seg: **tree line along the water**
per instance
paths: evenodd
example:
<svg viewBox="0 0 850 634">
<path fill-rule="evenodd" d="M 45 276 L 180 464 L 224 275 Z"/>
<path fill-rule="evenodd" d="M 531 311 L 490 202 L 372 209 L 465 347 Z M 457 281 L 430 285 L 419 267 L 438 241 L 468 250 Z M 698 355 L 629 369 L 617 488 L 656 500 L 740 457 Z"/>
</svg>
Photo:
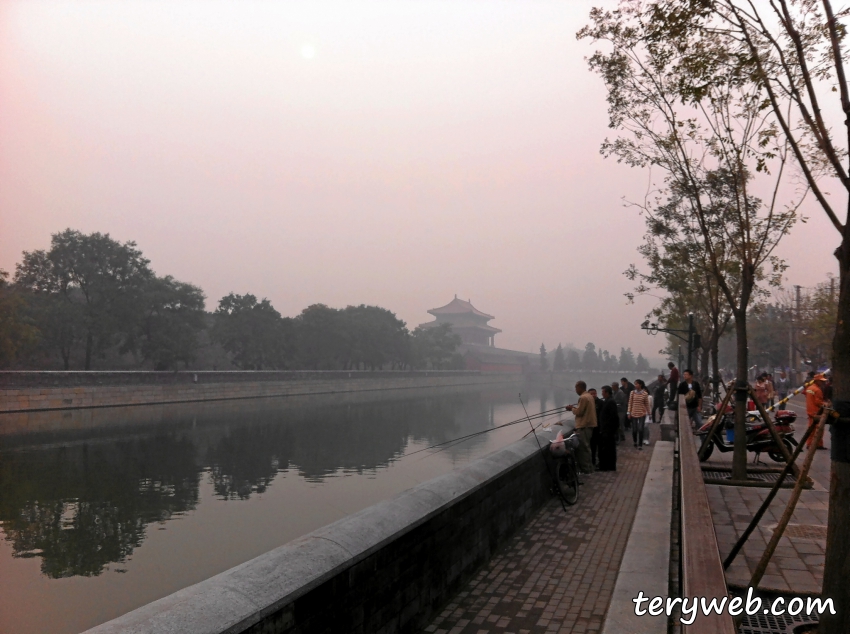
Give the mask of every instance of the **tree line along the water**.
<svg viewBox="0 0 850 634">
<path fill-rule="evenodd" d="M 86 234 L 71 229 L 52 235 L 50 249 L 24 252 L 13 276 L 0 270 L 0 367 L 16 369 L 114 369 L 134 366 L 168 371 L 190 366 L 217 369 L 267 370 L 282 369 L 406 369 L 411 368 L 464 369 L 464 358 L 456 351 L 461 341 L 448 325 L 410 330 L 392 311 L 381 307 L 362 305 L 337 309 L 321 304 L 310 305 L 294 318 L 281 316 L 268 299 L 231 293 L 222 298 L 212 314 L 205 310 L 205 295 L 200 287 L 165 276 L 156 275 L 134 241 L 120 243 L 104 233 Z"/>
<path fill-rule="evenodd" d="M 594 343 L 588 342 L 582 352 L 570 345 L 564 347 L 559 343 L 550 360 L 549 353 L 543 343 L 540 347 L 539 360 L 539 369 L 543 371 L 553 371 L 558 372 L 572 370 L 607 371 L 614 371 L 647 373 L 651 371 L 650 365 L 647 359 L 640 353 L 636 357 L 630 348 L 621 348 L 619 356 L 604 349 L 598 349 Z"/>
</svg>

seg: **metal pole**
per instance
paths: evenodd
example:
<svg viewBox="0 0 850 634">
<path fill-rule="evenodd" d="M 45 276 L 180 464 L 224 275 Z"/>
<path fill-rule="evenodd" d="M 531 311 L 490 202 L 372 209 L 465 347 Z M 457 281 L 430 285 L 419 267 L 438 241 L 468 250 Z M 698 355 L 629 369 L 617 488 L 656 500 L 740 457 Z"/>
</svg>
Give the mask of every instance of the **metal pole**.
<svg viewBox="0 0 850 634">
<path fill-rule="evenodd" d="M 757 566 L 749 584 L 753 589 L 757 589 L 760 582 L 765 573 L 768 564 L 790 520 L 806 481 L 817 447 L 822 439 L 825 425 L 829 412 L 825 411 L 817 424 L 812 445 L 808 450 L 804 463 L 798 475 L 796 483 L 786 507 Z"/>
<path fill-rule="evenodd" d="M 765 500 L 764 500 L 748 526 L 738 540 L 723 563 L 724 570 L 728 569 L 754 530 L 758 525 L 765 512 L 781 487 L 809 437 L 816 428 L 815 425 L 808 427 L 791 457 L 791 461 L 786 464 Z"/>
<path fill-rule="evenodd" d="M 688 363 L 687 368 L 693 371 L 693 367 L 692 363 L 693 359 L 693 347 L 694 325 L 694 317 L 693 313 L 688 313 Z"/>
<path fill-rule="evenodd" d="M 801 286 L 795 284 L 796 304 L 795 322 L 793 330 L 794 345 L 793 354 L 793 365 L 792 370 L 794 379 L 792 383 L 797 384 L 801 382 L 799 378 L 799 360 L 797 346 L 797 330 L 801 321 Z"/>
<path fill-rule="evenodd" d="M 681 376 L 681 371 L 684 369 L 682 365 L 683 363 L 682 345 L 679 345 L 678 350 L 678 365 L 680 372 L 680 378 Z"/>
</svg>

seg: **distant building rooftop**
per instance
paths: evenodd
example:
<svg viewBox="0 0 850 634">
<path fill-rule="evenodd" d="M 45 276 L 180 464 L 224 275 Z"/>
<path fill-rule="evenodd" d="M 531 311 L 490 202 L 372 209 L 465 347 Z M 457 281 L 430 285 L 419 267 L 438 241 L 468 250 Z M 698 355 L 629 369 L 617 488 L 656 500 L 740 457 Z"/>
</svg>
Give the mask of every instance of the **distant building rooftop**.
<svg viewBox="0 0 850 634">
<path fill-rule="evenodd" d="M 419 324 L 423 328 L 428 328 L 447 323 L 451 325 L 453 332 L 460 336 L 463 344 L 477 344 L 485 346 L 494 346 L 494 336 L 502 331 L 487 324 L 494 317 L 476 309 L 469 301 L 459 300 L 456 295 L 454 299 L 444 306 L 426 311 L 435 316 L 436 321 Z"/>
<path fill-rule="evenodd" d="M 441 307 L 428 310 L 427 312 L 435 316 L 440 315 L 450 315 L 471 314 L 488 319 L 494 319 L 494 317 L 478 310 L 468 301 L 461 300 L 455 295 L 454 299 L 446 305 Z"/>
</svg>

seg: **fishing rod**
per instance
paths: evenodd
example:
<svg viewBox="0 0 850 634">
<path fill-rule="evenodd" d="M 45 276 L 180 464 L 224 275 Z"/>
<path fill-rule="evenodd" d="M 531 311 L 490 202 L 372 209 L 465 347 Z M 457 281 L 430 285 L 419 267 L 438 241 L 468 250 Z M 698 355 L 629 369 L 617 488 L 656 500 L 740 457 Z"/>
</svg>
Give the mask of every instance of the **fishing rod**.
<svg viewBox="0 0 850 634">
<path fill-rule="evenodd" d="M 470 439 L 508 426 L 526 422 L 527 418 L 523 418 L 497 427 L 476 432 L 472 434 L 447 441 L 438 445 L 434 445 L 428 448 L 418 450 L 411 453 L 417 453 L 432 448 L 437 448 L 437 450 L 425 457 L 429 457 L 458 445 L 463 442 Z M 543 418 L 557 414 L 560 408 L 553 410 L 549 410 L 530 416 L 530 419 L 536 419 Z M 543 427 L 544 423 L 541 422 L 537 427 L 538 429 L 542 428 L 547 431 L 548 427 Z M 532 432 L 526 432 L 520 439 L 528 437 Z"/>
<path fill-rule="evenodd" d="M 436 444 L 408 453 L 404 457 L 410 456 L 425 451 L 459 443 L 477 436 L 518 424 L 526 422 L 526 420 L 534 420 L 553 415 L 565 409 L 563 406 L 544 411 L 529 417 L 528 416 L 490 428 Z"/>
<path fill-rule="evenodd" d="M 542 446 L 536 433 L 535 428 L 528 414 L 527 410 L 523 401 L 521 393 L 519 393 L 519 399 L 526 414 L 526 419 L 531 427 L 531 431 L 534 435 L 536 441 L 539 448 L 541 457 L 544 461 L 547 470 L 554 484 L 554 488 L 558 495 L 563 511 L 567 513 L 567 506 L 566 501 L 562 492 L 555 473 L 552 470 L 550 463 L 547 459 Z"/>
</svg>

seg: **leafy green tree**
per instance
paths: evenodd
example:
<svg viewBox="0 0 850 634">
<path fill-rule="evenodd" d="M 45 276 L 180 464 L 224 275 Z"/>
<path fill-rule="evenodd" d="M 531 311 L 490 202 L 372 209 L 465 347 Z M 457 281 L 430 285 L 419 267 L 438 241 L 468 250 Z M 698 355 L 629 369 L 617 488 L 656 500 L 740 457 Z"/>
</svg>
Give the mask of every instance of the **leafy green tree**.
<svg viewBox="0 0 850 634">
<path fill-rule="evenodd" d="M 588 342 L 585 347 L 584 353 L 582 359 L 582 369 L 589 370 L 595 370 L 599 369 L 599 358 L 597 353 L 595 344 Z"/>
<path fill-rule="evenodd" d="M 26 297 L 8 284 L 8 273 L 0 268 L 0 367 L 9 367 L 30 353 L 38 343 L 41 333 L 30 317 Z"/>
<path fill-rule="evenodd" d="M 452 331 L 451 324 L 446 323 L 431 327 L 417 327 L 412 334 L 411 340 L 413 364 L 417 367 L 423 368 L 429 366 L 435 369 L 444 369 L 452 362 L 453 358 L 462 341 L 460 337 Z"/>
<path fill-rule="evenodd" d="M 699 70 L 699 76 L 686 87 L 698 96 L 713 79 L 716 53 L 699 45 L 703 40 L 719 40 L 724 59 L 732 63 L 735 76 L 758 87 L 757 99 L 788 145 L 806 185 L 810 187 L 823 212 L 838 234 L 839 247 L 823 246 L 834 253 L 839 265 L 838 293 L 832 351 L 834 401 L 850 401 L 850 206 L 847 202 L 850 190 L 850 89 L 846 73 L 848 10 L 842 7 L 835 11 L 830 0 L 779 0 L 763 3 L 746 0 L 666 0 L 652 3 L 659 40 L 666 39 L 679 48 L 690 52 L 690 67 Z M 846 501 L 850 496 L 850 461 L 842 457 L 850 455 L 850 435 L 837 430 L 833 429 L 833 459 L 823 597 L 834 600 L 837 614 L 821 614 L 819 630 L 822 634 L 841 634 L 850 631 L 850 586 L 846 582 L 846 572 L 850 564 L 850 511 Z M 825 182 L 838 185 L 844 196 L 838 201 L 825 190 Z M 843 132 L 837 132 L 833 124 L 843 125 Z"/>
<path fill-rule="evenodd" d="M 231 293 L 221 299 L 215 314 L 216 319 L 212 334 L 213 339 L 222 345 L 225 350 L 232 355 L 233 363 L 242 370 L 252 370 L 275 369 L 280 367 L 283 344 L 283 322 L 281 316 L 273 307 L 269 300 L 264 298 L 259 302 L 253 294 L 239 295 Z"/>
<path fill-rule="evenodd" d="M 549 370 L 549 362 L 546 349 L 544 344 L 541 344 L 540 349 L 540 369 L 545 372 Z"/>
<path fill-rule="evenodd" d="M 800 321 L 796 341 L 799 351 L 803 357 L 811 360 L 812 364 L 816 367 L 827 365 L 830 360 L 839 306 L 833 279 L 817 285 L 814 289 L 802 296 L 800 309 L 795 312 Z"/>
<path fill-rule="evenodd" d="M 636 367 L 636 364 L 634 355 L 630 348 L 621 348 L 619 360 L 618 369 L 628 372 L 634 371 Z"/>
<path fill-rule="evenodd" d="M 127 347 L 134 350 L 138 348 L 144 360 L 152 363 L 155 370 L 176 369 L 180 362 L 187 366 L 195 359 L 198 346 L 198 335 L 205 326 L 204 295 L 201 289 L 193 285 L 177 281 L 169 275 L 163 278 L 155 277 L 149 280 L 145 288 L 143 300 L 143 311 L 139 320 L 139 328 Z"/>
<path fill-rule="evenodd" d="M 566 365 L 568 369 L 576 370 L 582 368 L 582 361 L 581 357 L 577 349 L 571 347 L 567 350 L 566 357 Z"/>
<path fill-rule="evenodd" d="M 389 310 L 376 306 L 358 305 L 360 306 L 349 306 L 342 311 L 342 326 L 344 330 L 347 347 L 347 367 L 365 366 L 373 370 L 380 369 L 386 364 L 390 364 L 394 367 L 401 367 L 409 360 L 409 336 L 405 322 L 399 319 Z"/>
<path fill-rule="evenodd" d="M 91 370 L 94 356 L 113 345 L 123 343 L 130 335 L 142 310 L 144 289 L 153 275 L 148 266 L 149 262 L 136 247 L 135 242 L 118 243 L 107 234 L 94 233 L 87 235 L 68 229 L 52 236 L 50 251 L 24 252 L 22 262 L 17 265 L 15 280 L 17 285 L 32 292 L 49 295 L 61 299 L 63 308 L 59 310 L 51 303 L 48 312 L 52 320 L 62 333 L 63 359 L 68 367 L 70 355 L 70 343 L 78 330 L 85 347 L 84 370 Z"/>
<path fill-rule="evenodd" d="M 565 371 L 567 367 L 566 360 L 563 349 L 560 343 L 559 344 L 555 351 L 553 361 L 553 370 L 557 372 L 561 372 Z"/>
<path fill-rule="evenodd" d="M 314 304 L 304 309 L 293 321 L 296 355 L 300 367 L 317 370 L 349 369 L 353 367 L 356 343 L 353 339 L 351 329 L 346 327 L 346 320 L 343 311 L 329 307 L 323 304 Z"/>
<path fill-rule="evenodd" d="M 635 371 L 639 373 L 645 373 L 649 372 L 650 368 L 648 361 L 639 353 L 636 360 L 635 365 Z"/>
<path fill-rule="evenodd" d="M 578 36 L 609 43 L 611 53 L 597 52 L 590 58 L 590 67 L 604 79 L 608 93 L 610 127 L 620 130 L 623 136 L 603 144 L 603 153 L 633 166 L 660 169 L 665 183 L 639 206 L 644 214 L 653 216 L 683 243 L 692 243 L 707 253 L 708 270 L 724 296 L 735 319 L 737 350 L 737 381 L 746 384 L 748 363 L 747 314 L 760 284 L 778 284 L 786 264 L 774 255 L 777 245 L 797 219 L 797 210 L 809 188 L 788 191 L 785 184 L 789 159 L 789 142 L 778 134 L 777 119 L 765 111 L 761 85 L 749 75 L 742 75 L 739 60 L 728 54 L 729 44 L 721 33 L 701 32 L 697 38 L 684 24 L 672 29 L 666 0 L 646 3 L 621 2 L 616 11 L 592 10 L 591 24 L 580 31 Z M 736 445 L 733 460 L 733 479 L 745 480 L 747 470 L 745 436 L 746 399 L 736 399 Z M 753 191 L 768 191 L 766 200 L 755 196 Z"/>
</svg>

